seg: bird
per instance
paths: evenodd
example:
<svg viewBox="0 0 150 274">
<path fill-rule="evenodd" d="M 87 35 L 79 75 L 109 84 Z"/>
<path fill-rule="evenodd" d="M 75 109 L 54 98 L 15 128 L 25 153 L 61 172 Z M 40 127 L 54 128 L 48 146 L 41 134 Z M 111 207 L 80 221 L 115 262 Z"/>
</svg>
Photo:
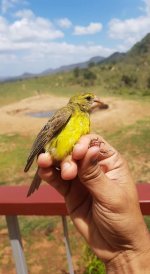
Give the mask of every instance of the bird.
<svg viewBox="0 0 150 274">
<path fill-rule="evenodd" d="M 78 141 L 82 135 L 87 135 L 90 131 L 90 111 L 94 105 L 103 104 L 100 100 L 94 93 L 90 92 L 83 93 L 77 94 L 71 97 L 67 105 L 57 110 L 52 117 L 50 117 L 48 121 L 41 130 L 38 134 L 31 148 L 31 152 L 29 154 L 24 170 L 26 173 L 30 168 L 35 158 L 40 154 L 44 152 L 49 152 L 54 162 L 59 163 L 68 155 L 72 152 L 74 146 Z M 37 191 L 41 183 L 41 179 L 38 174 L 38 167 L 28 191 L 27 196 L 28 198 L 36 189 Z"/>
</svg>

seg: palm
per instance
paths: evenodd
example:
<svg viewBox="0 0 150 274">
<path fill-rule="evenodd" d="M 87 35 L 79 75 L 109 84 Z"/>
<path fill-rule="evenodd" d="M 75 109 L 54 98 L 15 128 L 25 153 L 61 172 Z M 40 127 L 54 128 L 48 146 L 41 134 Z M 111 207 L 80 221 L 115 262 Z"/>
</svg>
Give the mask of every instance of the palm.
<svg viewBox="0 0 150 274">
<path fill-rule="evenodd" d="M 93 198 L 89 191 L 87 189 L 80 181 L 79 177 L 71 182 L 69 182 L 67 191 L 65 197 L 66 202 L 69 213 L 74 223 L 80 232 L 90 244 L 93 248 L 94 251 L 101 250 L 101 254 L 96 254 L 102 258 L 102 259 L 107 260 L 112 256 L 114 256 L 114 250 L 119 251 L 119 247 L 120 243 L 119 234 L 121 235 L 121 229 L 124 220 L 120 220 L 120 214 L 118 220 L 114 219 L 114 212 L 118 206 L 118 196 L 120 197 L 120 201 L 122 200 L 124 191 L 125 184 L 123 185 L 119 183 L 119 178 L 123 175 L 122 170 L 123 166 L 123 162 L 119 155 L 114 151 L 109 158 L 102 157 L 104 158 L 97 163 L 104 169 L 102 170 L 107 170 L 106 174 L 110 183 L 110 187 L 107 191 L 107 196 L 105 193 L 101 193 L 99 200 Z M 113 222 L 120 221 L 117 231 L 114 231 L 113 226 Z M 118 165 L 117 169 L 115 164 L 112 169 L 111 167 L 113 163 L 115 156 L 117 160 L 114 162 Z M 115 186 L 113 183 L 113 180 L 117 180 Z M 111 184 L 113 184 L 113 196 L 112 195 L 112 189 Z M 103 252 L 103 250 L 107 250 L 107 254 Z M 123 171 L 126 173 L 126 169 Z"/>
<path fill-rule="evenodd" d="M 89 141 L 88 137 L 83 138 L 84 155 L 78 159 L 74 150 L 73 152 L 73 156 L 71 156 L 77 160 L 77 169 L 78 177 L 75 176 L 73 172 L 68 172 L 67 178 L 69 181 L 61 179 L 67 176 L 63 176 L 63 162 L 61 174 L 54 169 L 52 165 L 46 176 L 46 171 L 40 176 L 52 185 L 64 196 L 69 213 L 74 223 L 80 232 L 93 249 L 97 255 L 105 261 L 112 259 L 117 253 L 122 251 L 123 246 L 126 247 L 126 244 L 130 242 L 130 232 L 135 233 L 130 226 L 133 217 L 140 216 L 137 205 L 138 201 L 134 185 L 125 162 L 117 152 L 105 142 L 102 146 L 102 148 L 95 153 L 93 148 L 88 149 Z M 141 219 L 137 217 L 137 226 Z M 128 212 L 132 212 L 132 214 L 128 214 Z M 127 231 L 123 231 L 125 227 Z M 130 249 L 129 244 L 128 247 Z"/>
</svg>

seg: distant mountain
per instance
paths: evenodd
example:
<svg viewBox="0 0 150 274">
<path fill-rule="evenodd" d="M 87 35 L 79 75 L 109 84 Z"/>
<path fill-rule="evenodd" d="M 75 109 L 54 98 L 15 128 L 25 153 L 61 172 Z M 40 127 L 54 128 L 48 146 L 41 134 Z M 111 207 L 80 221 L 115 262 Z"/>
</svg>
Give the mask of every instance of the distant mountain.
<svg viewBox="0 0 150 274">
<path fill-rule="evenodd" d="M 68 72 L 76 68 L 77 67 L 81 69 L 83 68 L 87 68 L 88 67 L 90 63 L 92 63 L 100 65 L 112 63 L 119 64 L 119 63 L 123 65 L 125 67 L 126 64 L 132 64 L 132 67 L 136 67 L 138 66 L 142 69 L 143 64 L 149 66 L 150 64 L 150 33 L 148 33 L 144 38 L 133 46 L 130 50 L 125 53 L 115 52 L 106 58 L 105 58 L 101 56 L 96 56 L 84 62 L 75 63 L 75 64 L 66 65 L 59 67 L 55 69 L 50 68 L 38 74 L 34 74 L 30 73 L 27 72 L 21 75 L 14 77 L 0 77 L 0 82 L 21 80 L 36 77 L 44 76 L 61 72 Z"/>
<path fill-rule="evenodd" d="M 146 64 L 150 65 L 150 33 L 148 33 L 142 40 L 138 42 L 129 50 L 125 53 L 115 52 L 111 55 L 100 62 L 100 64 L 116 63 L 120 64 L 118 63 L 124 64 L 124 65 L 128 63 L 132 64 L 132 66 L 136 66 L 139 65 L 139 70 L 142 65 L 148 63 Z"/>
<path fill-rule="evenodd" d="M 135 56 L 139 57 L 138 56 L 150 54 L 150 33 L 148 33 L 141 41 L 137 43 L 129 50 L 127 54 L 129 55 L 127 56 Z"/>
<path fill-rule="evenodd" d="M 95 56 L 97 57 L 94 57 L 90 59 L 87 61 L 73 64 L 69 65 L 62 66 L 58 68 L 54 69 L 50 69 L 52 68 L 46 70 L 39 74 L 39 75 L 43 75 L 54 74 L 60 72 L 67 72 L 72 70 L 76 68 L 77 67 L 81 69 L 81 68 L 85 68 L 89 66 L 88 65 L 91 63 L 95 63 L 96 64 L 104 60 L 106 58 L 99 56 Z"/>
<path fill-rule="evenodd" d="M 9 77 L 10 76 L 6 77 L 0 77 L 0 82 L 11 82 L 19 80 L 27 79 L 32 78 L 36 76 L 36 74 L 29 73 L 25 72 L 27 73 L 24 73 L 21 75 Z"/>
<path fill-rule="evenodd" d="M 126 55 L 126 53 L 114 52 L 113 54 L 103 60 L 101 63 L 110 63 L 119 61 L 123 59 Z"/>
<path fill-rule="evenodd" d="M 18 76 L 10 77 L 0 77 L 0 82 L 11 81 L 21 80 L 40 76 L 44 76 L 61 72 L 68 72 L 72 70 L 77 67 L 82 68 L 87 68 L 90 63 L 94 63 L 96 64 L 104 60 L 106 58 L 99 56 L 97 56 L 92 58 L 87 61 L 73 64 L 69 65 L 62 66 L 55 69 L 50 68 L 50 69 L 45 70 L 42 72 L 38 74 L 34 74 L 26 72 L 23 74 Z"/>
<path fill-rule="evenodd" d="M 148 33 L 142 40 L 137 43 L 129 50 L 125 53 L 121 54 L 119 53 L 115 53 L 108 57 L 102 64 L 107 64 L 104 67 L 100 66 L 101 78 L 101 82 L 104 86 L 107 82 L 107 89 L 111 89 L 115 92 L 119 91 L 120 94 L 126 92 L 130 94 L 140 94 L 143 96 L 149 96 L 150 94 L 150 37 L 150 33 Z M 98 67 L 97 69 L 97 76 L 98 74 Z M 106 73 L 107 70 L 107 75 Z"/>
</svg>

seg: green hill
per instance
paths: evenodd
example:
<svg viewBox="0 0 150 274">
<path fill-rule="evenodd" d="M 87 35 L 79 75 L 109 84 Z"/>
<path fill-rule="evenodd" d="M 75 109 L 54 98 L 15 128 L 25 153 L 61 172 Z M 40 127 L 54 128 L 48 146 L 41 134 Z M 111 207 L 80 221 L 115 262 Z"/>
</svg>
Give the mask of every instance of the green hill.
<svg viewBox="0 0 150 274">
<path fill-rule="evenodd" d="M 150 33 L 148 33 L 142 40 L 134 45 L 128 53 L 127 56 L 133 57 L 135 56 L 140 58 L 142 56 L 148 57 L 149 56 L 150 58 Z"/>
<path fill-rule="evenodd" d="M 51 93 L 69 95 L 78 91 L 82 91 L 89 88 L 99 93 L 110 95 L 116 94 L 138 96 L 146 96 L 150 95 L 150 32 L 141 41 L 137 43 L 126 53 L 115 53 L 100 62 L 89 62 L 86 68 L 75 67 L 74 69 L 68 72 L 60 72 L 52 75 L 42 76 L 35 76 L 29 79 L 20 79 L 16 81 L 0 83 L 0 105 L 12 102 L 26 97 L 44 93 Z"/>
<path fill-rule="evenodd" d="M 150 33 L 149 33 L 139 42 L 134 45 L 126 54 L 116 54 L 117 59 L 113 57 L 112 60 L 102 63 L 104 64 L 99 67 L 101 70 L 107 70 L 108 77 L 107 78 L 108 82 L 107 82 L 110 88 L 114 89 L 121 90 L 128 89 L 128 93 L 139 93 L 142 95 L 150 95 Z M 102 73 L 103 77 L 105 74 L 103 71 Z M 109 76 L 111 80 L 112 80 L 113 77 L 113 81 L 109 80 Z"/>
</svg>

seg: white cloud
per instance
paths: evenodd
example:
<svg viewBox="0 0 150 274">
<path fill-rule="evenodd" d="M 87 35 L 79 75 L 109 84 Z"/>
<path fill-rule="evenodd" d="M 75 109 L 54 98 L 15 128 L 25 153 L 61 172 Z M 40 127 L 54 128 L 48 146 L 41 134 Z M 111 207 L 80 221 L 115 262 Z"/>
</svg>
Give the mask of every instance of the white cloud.
<svg viewBox="0 0 150 274">
<path fill-rule="evenodd" d="M 56 68 L 62 65 L 84 61 L 96 55 L 109 56 L 113 51 L 113 49 L 103 47 L 99 45 L 87 43 L 84 45 L 75 45 L 71 43 L 61 42 L 55 41 L 56 39 L 64 37 L 64 33 L 58 28 L 56 26 L 63 28 L 68 28 L 72 27 L 72 22 L 67 18 L 63 18 L 55 22 L 55 24 L 49 20 L 43 17 L 37 16 L 29 9 L 23 9 L 13 13 L 13 17 L 14 21 L 8 21 L 5 16 L 0 16 L 0 62 L 4 64 L 0 68 L 0 76 L 14 75 L 18 75 L 26 71 L 38 73 L 48 67 Z M 80 32 L 76 27 L 76 35 L 79 31 L 81 34 L 94 34 L 102 29 L 102 25 L 99 23 L 92 23 L 85 27 L 81 27 Z M 11 0 L 9 1 L 3 1 L 3 13 L 5 13 L 17 4 L 21 2 L 21 0 Z"/>
<path fill-rule="evenodd" d="M 139 17 L 134 19 L 121 20 L 119 19 L 114 19 L 110 21 L 109 26 L 109 33 L 111 38 L 118 39 L 128 39 L 132 38 L 134 40 L 139 39 L 140 36 L 146 34 L 150 29 L 150 17 L 142 16 Z"/>
<path fill-rule="evenodd" d="M 7 22 L 5 18 L 1 16 L 0 17 L 0 33 L 2 36 L 3 32 L 4 34 L 7 29 Z"/>
<path fill-rule="evenodd" d="M 75 26 L 74 30 L 74 34 L 77 35 L 89 35 L 94 34 L 101 31 L 102 29 L 102 24 L 100 23 L 95 23 L 91 22 L 88 26 Z"/>
<path fill-rule="evenodd" d="M 128 49 L 134 44 L 138 41 L 142 39 L 149 31 L 150 33 L 150 0 L 143 0 L 144 6 L 142 9 L 143 10 L 145 14 L 141 16 L 134 18 L 127 19 L 125 20 L 121 20 L 116 18 L 112 19 L 109 23 L 109 34 L 110 38 L 121 40 L 122 40 L 123 44 L 120 46 L 126 50 Z"/>
<path fill-rule="evenodd" d="M 77 45 L 71 44 L 64 42 L 47 42 L 49 41 L 34 43 L 29 41 L 25 43 L 19 43 L 15 42 L 6 44 L 3 60 L 3 66 L 0 66 L 0 76 L 14 75 L 18 75 L 26 71 L 37 73 L 48 68 L 54 68 L 58 67 L 62 65 L 67 65 L 73 63 L 81 62 L 87 60 L 92 57 L 100 55 L 103 56 L 107 56 L 113 53 L 115 51 L 112 49 L 103 47 L 99 45 L 94 44 L 90 45 L 89 44 L 81 45 Z"/>
<path fill-rule="evenodd" d="M 29 9 L 22 9 L 24 10 L 20 10 L 15 13 L 15 17 L 22 18 L 31 18 L 35 17 L 33 12 Z"/>
<path fill-rule="evenodd" d="M 2 0 L 1 3 L 1 4 L 0 8 L 3 14 L 5 14 L 9 10 L 19 4 L 25 4 L 28 2 L 25 0 Z"/>
<path fill-rule="evenodd" d="M 142 11 L 148 15 L 150 15 L 150 0 L 142 0 L 143 4 L 142 8 L 141 6 L 140 8 Z"/>
<path fill-rule="evenodd" d="M 43 18 L 38 17 L 34 19 L 22 18 L 22 19 L 15 22 L 9 27 L 10 35 L 11 39 L 14 41 L 26 41 L 30 40 L 32 41 L 51 40 L 63 37 L 65 35 L 59 30 L 55 29 L 53 25 L 50 21 Z"/>
<path fill-rule="evenodd" d="M 15 21 L 12 23 L 8 23 L 6 19 L 4 17 L 0 17 L 0 37 L 1 35 L 0 44 L 0 49 L 4 48 L 5 49 L 9 44 L 13 48 L 11 49 L 16 48 L 16 44 L 18 41 L 18 43 L 17 47 L 21 46 L 22 47 L 21 41 L 22 42 L 24 42 L 24 47 L 30 41 L 34 42 L 41 41 L 46 41 L 53 40 L 55 39 L 64 37 L 64 36 L 63 32 L 55 28 L 51 21 L 47 19 L 41 17 L 37 17 L 29 10 L 24 10 L 22 11 L 18 11 L 15 16 L 20 17 Z"/>
<path fill-rule="evenodd" d="M 49 67 L 55 68 L 60 66 L 87 60 L 91 57 L 99 55 L 106 56 L 110 55 L 114 50 L 109 48 L 103 47 L 101 45 L 97 45 L 93 43 L 88 43 L 81 45 L 77 45 L 60 41 L 56 41 L 57 38 L 64 38 L 64 33 L 60 29 L 56 28 L 54 24 L 49 20 L 45 18 L 41 17 L 37 17 L 31 10 L 20 10 L 14 14 L 14 22 L 10 22 L 0 15 L 0 60 L 3 65 L 4 66 L 0 66 L 0 76 L 14 75 L 18 75 L 26 71 L 33 72 L 37 73 Z"/>
<path fill-rule="evenodd" d="M 4 53 L 6 54 L 0 54 L 0 61 L 1 63 L 10 64 L 10 62 L 13 62 L 17 60 L 16 55 L 14 54 L 8 54 Z"/>
<path fill-rule="evenodd" d="M 63 19 L 59 19 L 57 22 L 58 25 L 62 28 L 70 28 L 72 26 L 72 22 L 67 18 L 61 18 Z"/>
</svg>

